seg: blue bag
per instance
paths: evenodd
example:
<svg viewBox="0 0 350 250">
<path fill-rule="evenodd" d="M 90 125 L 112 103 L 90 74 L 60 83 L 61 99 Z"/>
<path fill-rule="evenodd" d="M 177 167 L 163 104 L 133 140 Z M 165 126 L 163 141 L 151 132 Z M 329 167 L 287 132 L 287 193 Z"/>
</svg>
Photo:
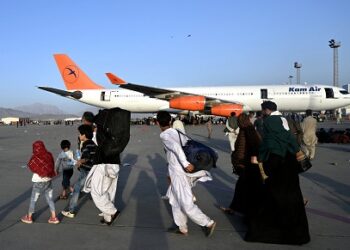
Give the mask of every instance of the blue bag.
<svg viewBox="0 0 350 250">
<path fill-rule="evenodd" d="M 183 146 L 182 147 L 184 152 L 186 156 L 187 161 L 189 161 L 195 167 L 194 172 L 196 172 L 202 170 L 210 171 L 212 167 L 213 168 L 217 168 L 216 164 L 218 157 L 217 153 L 211 148 L 201 143 L 194 140 L 185 134 L 177 130 L 179 137 L 181 145 L 183 145 L 180 134 L 188 138 L 187 143 Z"/>
</svg>

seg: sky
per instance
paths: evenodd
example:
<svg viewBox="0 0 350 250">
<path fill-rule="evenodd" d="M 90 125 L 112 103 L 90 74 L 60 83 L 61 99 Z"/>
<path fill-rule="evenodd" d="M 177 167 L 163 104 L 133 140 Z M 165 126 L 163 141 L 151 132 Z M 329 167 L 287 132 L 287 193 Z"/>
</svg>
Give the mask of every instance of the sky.
<svg viewBox="0 0 350 250">
<path fill-rule="evenodd" d="M 68 54 L 93 81 L 107 88 L 113 87 L 105 76 L 105 72 L 112 72 L 129 82 L 161 87 L 249 85 L 256 84 L 280 84 L 289 82 L 288 76 L 293 75 L 292 81 L 296 82 L 295 61 L 303 65 L 300 72 L 302 83 L 333 85 L 333 50 L 328 46 L 330 38 L 342 42 L 339 51 L 339 85 L 350 84 L 350 1 L 344 0 L 263 0 L 119 0 L 62 0 L 58 1 L 36 0 L 1 0 L 0 5 L 0 98 L 0 107 L 8 108 L 35 103 L 55 105 L 61 109 L 77 112 L 89 108 L 89 106 L 37 89 L 36 86 L 46 86 L 64 89 L 64 85 L 52 55 L 58 53 Z"/>
</svg>

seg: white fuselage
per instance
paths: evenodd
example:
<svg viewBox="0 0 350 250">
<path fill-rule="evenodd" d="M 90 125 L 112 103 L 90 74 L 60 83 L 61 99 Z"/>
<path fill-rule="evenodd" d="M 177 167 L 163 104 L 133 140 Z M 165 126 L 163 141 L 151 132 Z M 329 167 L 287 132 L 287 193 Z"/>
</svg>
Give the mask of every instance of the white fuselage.
<svg viewBox="0 0 350 250">
<path fill-rule="evenodd" d="M 172 88 L 168 90 L 175 91 L 181 91 L 187 93 L 215 98 L 225 101 L 239 103 L 243 104 L 244 111 L 256 111 L 261 110 L 261 104 L 263 101 L 270 100 L 276 103 L 280 111 L 292 111 L 296 112 L 308 109 L 316 111 L 334 109 L 350 105 L 350 96 L 345 90 L 336 87 L 320 85 L 267 85 L 263 86 L 234 86 L 212 87 L 194 87 Z M 170 110 L 168 101 L 150 97 L 138 92 L 120 88 L 114 89 L 88 90 L 80 90 L 83 94 L 82 98 L 78 100 L 84 103 L 103 108 L 110 108 L 117 107 L 134 112 L 144 113 L 149 112 L 156 112 L 160 110 Z"/>
</svg>

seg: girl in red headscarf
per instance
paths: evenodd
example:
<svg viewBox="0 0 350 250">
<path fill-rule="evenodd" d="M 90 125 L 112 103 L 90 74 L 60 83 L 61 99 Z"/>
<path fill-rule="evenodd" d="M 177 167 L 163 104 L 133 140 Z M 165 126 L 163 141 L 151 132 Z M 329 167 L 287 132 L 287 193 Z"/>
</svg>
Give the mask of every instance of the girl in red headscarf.
<svg viewBox="0 0 350 250">
<path fill-rule="evenodd" d="M 33 186 L 28 214 L 27 214 L 21 218 L 21 221 L 25 223 L 29 224 L 33 223 L 32 216 L 35 210 L 35 205 L 38 199 L 43 192 L 47 202 L 50 208 L 51 213 L 51 217 L 49 218 L 48 223 L 53 224 L 57 224 L 60 222 L 56 216 L 55 207 L 53 200 L 53 192 L 51 179 L 56 175 L 54 168 L 54 160 L 52 154 L 46 150 L 44 143 L 41 141 L 35 141 L 33 144 L 33 154 L 28 164 L 29 169 L 33 172 L 32 183 L 33 181 Z"/>
</svg>

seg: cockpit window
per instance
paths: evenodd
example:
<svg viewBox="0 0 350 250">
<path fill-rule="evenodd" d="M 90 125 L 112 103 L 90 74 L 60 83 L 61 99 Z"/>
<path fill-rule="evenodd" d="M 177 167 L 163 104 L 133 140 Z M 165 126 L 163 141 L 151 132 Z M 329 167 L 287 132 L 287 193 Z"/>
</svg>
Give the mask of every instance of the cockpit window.
<svg viewBox="0 0 350 250">
<path fill-rule="evenodd" d="M 349 92 L 345 90 L 340 90 L 339 92 L 342 94 L 349 94 Z"/>
</svg>

